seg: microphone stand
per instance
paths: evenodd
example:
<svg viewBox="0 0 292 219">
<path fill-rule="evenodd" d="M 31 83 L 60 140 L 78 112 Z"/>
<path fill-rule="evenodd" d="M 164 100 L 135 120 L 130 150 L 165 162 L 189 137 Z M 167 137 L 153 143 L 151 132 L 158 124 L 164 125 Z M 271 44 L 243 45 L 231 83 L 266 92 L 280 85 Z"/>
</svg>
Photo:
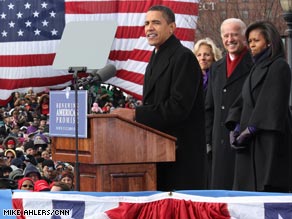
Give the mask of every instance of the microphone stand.
<svg viewBox="0 0 292 219">
<path fill-rule="evenodd" d="M 75 189 L 78 191 L 80 191 L 80 180 L 79 161 L 79 143 L 78 138 L 79 140 L 78 123 L 78 73 L 82 72 L 86 72 L 87 68 L 85 67 L 70 67 L 69 70 L 70 73 L 73 73 L 73 79 L 75 95 L 75 154 L 76 152 L 75 161 L 75 183 L 76 181 Z"/>
</svg>

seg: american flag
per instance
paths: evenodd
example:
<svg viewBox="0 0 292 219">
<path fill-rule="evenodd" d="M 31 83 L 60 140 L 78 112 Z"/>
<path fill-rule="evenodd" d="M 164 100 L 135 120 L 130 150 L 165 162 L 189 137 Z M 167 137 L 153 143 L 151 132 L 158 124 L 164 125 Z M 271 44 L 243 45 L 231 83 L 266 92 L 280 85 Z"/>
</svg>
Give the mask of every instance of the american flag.
<svg viewBox="0 0 292 219">
<path fill-rule="evenodd" d="M 141 99 L 144 74 L 146 66 L 153 48 L 148 45 L 144 33 L 144 19 L 147 9 L 153 5 L 161 4 L 172 8 L 176 15 L 177 29 L 175 33 L 185 46 L 192 49 L 195 36 L 196 23 L 198 12 L 198 0 L 133 0 L 131 1 L 125 0 L 17 0 L 0 0 L 0 105 L 5 105 L 8 101 L 13 91 L 27 92 L 31 86 L 36 93 L 46 90 L 47 88 L 56 89 L 61 89 L 71 84 L 72 79 L 72 75 L 66 71 L 60 71 L 52 68 L 52 63 L 66 23 L 73 21 L 93 21 L 114 20 L 118 22 L 118 26 L 115 38 L 109 55 L 108 62 L 115 65 L 117 69 L 117 73 L 115 77 L 107 81 L 107 83 L 114 85 L 137 98 Z"/>
</svg>

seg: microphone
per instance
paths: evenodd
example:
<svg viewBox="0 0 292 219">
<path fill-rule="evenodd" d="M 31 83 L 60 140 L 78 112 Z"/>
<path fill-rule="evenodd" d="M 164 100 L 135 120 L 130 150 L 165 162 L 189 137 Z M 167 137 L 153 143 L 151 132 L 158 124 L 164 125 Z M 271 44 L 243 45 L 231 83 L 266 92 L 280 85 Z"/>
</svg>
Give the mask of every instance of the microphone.
<svg viewBox="0 0 292 219">
<path fill-rule="evenodd" d="M 84 86 L 89 85 L 96 82 L 104 82 L 115 76 L 116 72 L 116 67 L 110 63 L 103 68 L 98 70 L 93 70 L 95 71 L 91 72 L 89 76 L 85 78 L 83 78 L 78 82 L 78 86 Z"/>
</svg>

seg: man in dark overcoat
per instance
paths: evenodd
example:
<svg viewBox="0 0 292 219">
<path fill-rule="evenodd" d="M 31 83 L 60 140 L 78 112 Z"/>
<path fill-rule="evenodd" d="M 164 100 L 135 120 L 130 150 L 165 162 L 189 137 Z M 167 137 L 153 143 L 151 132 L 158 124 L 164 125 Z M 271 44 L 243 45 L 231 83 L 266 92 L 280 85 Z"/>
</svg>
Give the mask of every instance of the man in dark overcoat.
<svg viewBox="0 0 292 219">
<path fill-rule="evenodd" d="M 230 18 L 222 22 L 221 29 L 221 35 L 223 44 L 227 52 L 225 56 L 220 60 L 211 66 L 209 82 L 205 101 L 206 119 L 206 139 L 207 147 L 211 147 L 212 149 L 211 189 L 220 189 L 231 190 L 232 188 L 234 177 L 234 171 L 235 153 L 232 149 L 229 140 L 229 131 L 225 126 L 225 121 L 230 107 L 240 93 L 244 82 L 249 73 L 253 63 L 251 57 L 246 48 L 245 33 L 246 26 L 240 19 Z"/>
<path fill-rule="evenodd" d="M 202 76 L 199 64 L 191 50 L 183 46 L 173 33 L 176 27 L 174 14 L 170 9 L 164 6 L 152 6 L 146 14 L 145 27 L 145 33 L 149 44 L 155 47 L 145 73 L 143 92 L 143 105 L 136 108 L 135 116 L 137 122 L 141 123 L 176 137 L 177 138 L 176 157 L 176 162 L 160 163 L 157 167 L 157 189 L 162 191 L 181 190 L 204 189 L 206 185 L 206 174 L 205 165 L 206 161 L 204 119 L 204 106 L 202 82 Z"/>
</svg>

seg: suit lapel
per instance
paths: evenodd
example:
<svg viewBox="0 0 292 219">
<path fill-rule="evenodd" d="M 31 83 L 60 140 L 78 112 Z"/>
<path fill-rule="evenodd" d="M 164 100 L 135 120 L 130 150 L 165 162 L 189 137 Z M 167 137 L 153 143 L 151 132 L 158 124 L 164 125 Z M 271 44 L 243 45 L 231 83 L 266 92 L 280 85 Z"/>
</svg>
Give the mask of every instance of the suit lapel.
<svg viewBox="0 0 292 219">
<path fill-rule="evenodd" d="M 226 82 L 226 86 L 227 86 L 240 78 L 246 76 L 244 75 L 249 74 L 250 70 L 250 66 L 252 65 L 252 61 L 249 53 L 247 52 L 244 56 L 241 61 L 236 67 L 231 75 L 227 80 Z"/>
</svg>

